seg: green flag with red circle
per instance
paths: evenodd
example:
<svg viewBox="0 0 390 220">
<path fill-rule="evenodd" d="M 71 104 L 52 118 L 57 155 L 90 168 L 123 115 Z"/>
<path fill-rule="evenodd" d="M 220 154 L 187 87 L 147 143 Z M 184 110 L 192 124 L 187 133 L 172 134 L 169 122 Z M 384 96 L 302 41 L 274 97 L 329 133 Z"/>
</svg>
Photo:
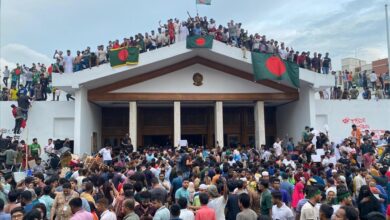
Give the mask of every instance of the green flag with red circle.
<svg viewBox="0 0 390 220">
<path fill-rule="evenodd" d="M 253 52 L 251 54 L 252 59 L 252 63 L 255 80 L 282 80 L 287 81 L 299 89 L 299 67 L 297 64 L 281 59 L 278 55 Z"/>
<path fill-rule="evenodd" d="M 187 39 L 187 49 L 200 48 L 206 48 L 211 49 L 213 44 L 213 36 L 207 35 L 205 36 L 188 36 Z"/>
<path fill-rule="evenodd" d="M 123 47 L 119 48 L 113 49 L 109 51 L 109 55 L 110 65 L 113 67 L 118 67 L 126 65 L 134 64 L 138 64 L 139 56 L 139 48 L 137 47 Z"/>
</svg>

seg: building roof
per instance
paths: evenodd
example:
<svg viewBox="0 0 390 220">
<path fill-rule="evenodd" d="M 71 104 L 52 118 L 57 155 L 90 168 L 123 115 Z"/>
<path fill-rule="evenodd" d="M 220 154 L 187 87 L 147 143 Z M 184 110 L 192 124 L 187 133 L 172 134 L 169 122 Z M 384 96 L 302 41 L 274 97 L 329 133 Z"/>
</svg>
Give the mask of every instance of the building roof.
<svg viewBox="0 0 390 220">
<path fill-rule="evenodd" d="M 220 66 L 229 67 L 235 70 L 253 75 L 250 50 L 246 52 L 247 59 L 243 58 L 243 53 L 241 49 L 223 43 L 218 41 L 214 40 L 212 49 L 187 49 L 185 40 L 166 47 L 140 54 L 138 65 L 128 66 L 113 68 L 109 64 L 105 64 L 71 74 L 53 74 L 53 86 L 70 93 L 74 93 L 75 90 L 81 87 L 85 87 L 89 90 L 97 89 L 135 77 L 147 73 L 160 70 L 172 66 L 183 65 L 183 68 L 190 64 L 199 63 L 205 65 Z M 334 85 L 334 78 L 330 75 L 318 74 L 308 70 L 300 68 L 300 82 L 304 84 L 306 83 L 317 89 L 326 88 Z M 296 90 L 285 82 L 281 81 L 274 82 L 270 81 L 265 81 L 261 83 L 274 89 L 277 84 L 286 89 Z"/>
</svg>

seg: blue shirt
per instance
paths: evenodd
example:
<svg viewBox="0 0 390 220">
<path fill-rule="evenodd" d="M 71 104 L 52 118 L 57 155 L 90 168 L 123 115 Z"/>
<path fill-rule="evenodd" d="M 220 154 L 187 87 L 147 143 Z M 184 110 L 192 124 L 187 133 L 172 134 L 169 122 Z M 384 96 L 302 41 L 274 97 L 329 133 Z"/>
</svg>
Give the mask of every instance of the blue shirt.
<svg viewBox="0 0 390 220">
<path fill-rule="evenodd" d="M 194 27 L 196 28 L 193 29 L 194 35 L 200 36 L 201 34 L 201 28 Z"/>
<path fill-rule="evenodd" d="M 24 207 L 24 212 L 27 213 L 31 211 L 33 207 L 33 203 L 31 203 L 25 206 Z"/>
<path fill-rule="evenodd" d="M 178 190 L 181 186 L 182 188 L 182 177 L 180 176 L 177 177 L 172 180 L 173 193 L 174 191 L 175 193 L 177 189 Z"/>
<path fill-rule="evenodd" d="M 163 206 L 159 208 L 156 212 L 153 218 L 153 220 L 170 220 L 170 211 L 164 206 Z"/>
<path fill-rule="evenodd" d="M 317 181 L 317 185 L 318 184 L 325 186 L 325 182 L 324 181 L 321 177 L 317 176 L 313 176 L 313 178 Z"/>
<path fill-rule="evenodd" d="M 50 213 L 53 203 L 54 203 L 54 199 L 52 198 L 48 195 L 44 195 L 39 199 L 41 202 L 41 203 L 45 204 L 45 205 L 47 209 L 46 212 L 48 217 L 49 215 L 50 217 Z"/>
<path fill-rule="evenodd" d="M 190 195 L 188 190 L 183 188 L 183 187 L 179 188 L 175 193 L 175 199 L 186 198 L 187 202 L 189 202 Z"/>
<path fill-rule="evenodd" d="M 11 215 L 9 213 L 1 212 L 0 213 L 0 220 L 11 220 Z"/>
<path fill-rule="evenodd" d="M 278 190 L 272 190 L 272 192 L 279 191 L 282 195 L 282 201 L 287 205 L 289 204 L 291 200 L 290 197 L 289 193 L 285 190 L 284 189 L 280 189 Z"/>
<path fill-rule="evenodd" d="M 291 199 L 294 188 L 294 185 L 287 181 L 282 181 L 280 185 L 280 188 L 284 190 L 288 193 L 290 199 Z"/>
</svg>

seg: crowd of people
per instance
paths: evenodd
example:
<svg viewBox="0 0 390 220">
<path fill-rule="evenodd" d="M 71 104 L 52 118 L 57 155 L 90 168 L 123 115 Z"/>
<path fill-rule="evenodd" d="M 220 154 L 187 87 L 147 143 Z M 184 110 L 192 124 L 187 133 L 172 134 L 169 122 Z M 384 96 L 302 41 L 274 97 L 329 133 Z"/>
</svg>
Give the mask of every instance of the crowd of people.
<svg viewBox="0 0 390 220">
<path fill-rule="evenodd" d="M 24 65 L 20 65 L 17 63 L 14 69 L 10 70 L 8 66 L 5 66 L 3 73 L 2 83 L 5 85 L 1 87 L 0 101 L 18 101 L 22 95 L 27 96 L 32 100 L 37 101 L 45 101 L 50 99 L 48 94 L 52 94 L 52 101 L 59 101 L 61 90 L 51 87 L 51 81 L 52 67 L 47 68 L 44 64 L 39 63 L 37 64 L 33 63 L 31 67 Z M 69 94 L 66 94 L 67 101 L 75 99 Z"/>
<path fill-rule="evenodd" d="M 71 51 L 67 50 L 65 55 L 61 50 L 56 50 L 53 57 L 56 61 L 53 67 L 53 72 L 66 73 L 76 72 L 87 68 L 91 68 L 105 63 L 109 61 L 109 55 L 108 51 L 122 47 L 138 47 L 141 53 L 153 50 L 186 40 L 187 36 L 200 35 L 211 35 L 216 40 L 220 41 L 229 45 L 241 48 L 246 51 L 252 51 L 279 55 L 282 59 L 297 63 L 300 67 L 309 69 L 319 73 L 329 74 L 332 69 L 331 60 L 327 52 L 323 57 L 321 53 L 314 52 L 310 57 L 310 51 L 306 51 L 300 52 L 285 46 L 284 42 L 279 42 L 273 39 L 268 40 L 266 36 L 258 33 L 250 34 L 243 28 L 241 23 L 236 23 L 232 20 L 225 25 L 217 25 L 214 19 L 208 19 L 205 15 L 204 17 L 198 16 L 193 17 L 189 14 L 189 19 L 182 21 L 176 18 L 167 20 L 163 25 L 159 20 L 157 31 L 153 30 L 144 34 L 139 33 L 134 36 L 126 37 L 121 41 L 117 39 L 108 42 L 107 46 L 101 45 L 97 46 L 96 52 L 92 52 L 90 46 L 83 50 L 78 50 L 75 56 L 71 55 Z"/>
<path fill-rule="evenodd" d="M 336 99 L 353 100 L 360 99 L 371 100 L 390 99 L 390 76 L 388 72 L 386 73 L 378 74 L 373 70 L 370 74 L 365 71 L 354 75 L 352 72 L 346 70 L 335 73 L 337 72 L 332 72 L 335 78 L 335 86 L 330 90 L 330 94 L 326 91 L 320 91 L 320 95 L 321 99 Z"/>
<path fill-rule="evenodd" d="M 144 34 L 139 33 L 133 36 L 123 38 L 123 40 L 110 40 L 106 46 L 102 45 L 97 46 L 97 50 L 94 51 L 89 47 L 83 50 L 78 50 L 74 56 L 70 50 L 64 52 L 60 50 L 56 50 L 53 55 L 54 63 L 47 67 L 40 63 L 33 63 L 31 67 L 18 64 L 13 70 L 7 67 L 3 70 L 2 81 L 4 85 L 1 91 L 1 100 L 5 101 L 10 100 L 16 101 L 18 98 L 17 94 L 22 93 L 27 94 L 35 100 L 39 101 L 44 100 L 48 100 L 48 93 L 52 93 L 52 101 L 58 101 L 62 91 L 50 86 L 51 78 L 51 73 L 71 73 L 90 68 L 97 67 L 102 64 L 109 62 L 109 54 L 107 51 L 122 47 L 138 47 L 141 53 L 153 50 L 173 44 L 176 42 L 183 41 L 190 35 L 212 35 L 217 40 L 235 47 L 239 47 L 246 51 L 253 51 L 278 55 L 283 59 L 296 63 L 302 68 L 306 68 L 319 73 L 329 74 L 332 70 L 331 59 L 327 53 L 323 57 L 321 53 L 314 52 L 312 57 L 309 51 L 299 52 L 290 47 L 285 46 L 284 42 L 279 42 L 273 39 L 269 39 L 264 35 L 257 33 L 253 34 L 249 34 L 247 30 L 244 30 L 241 23 L 236 23 L 232 20 L 225 25 L 217 25 L 214 19 L 199 16 L 191 17 L 188 13 L 189 19 L 182 21 L 176 18 L 170 19 L 165 23 L 159 22 L 157 30 L 153 30 Z M 72 98 L 69 94 L 65 94 L 68 101 Z"/>
<path fill-rule="evenodd" d="M 222 220 L 229 219 L 250 220 L 265 219 L 282 220 L 343 219 L 347 220 L 368 219 L 373 220 L 390 218 L 390 170 L 390 130 L 376 138 L 375 133 L 363 132 L 353 124 L 351 131 L 351 135 L 339 143 L 331 142 L 326 133 L 318 132 L 307 126 L 302 133 L 302 139 L 297 143 L 291 138 L 283 139 L 277 138 L 273 144 L 263 145 L 260 149 L 240 144 L 231 147 L 211 148 L 205 146 L 183 147 L 140 148 L 134 153 L 130 138 L 126 136 L 122 141 L 119 151 L 114 153 L 110 144 L 106 144 L 94 157 L 90 156 L 81 159 L 73 158 L 67 162 L 49 160 L 45 165 L 40 158 L 45 154 L 54 155 L 61 151 L 61 147 L 69 147 L 67 142 L 60 146 L 50 138 L 43 148 L 35 138 L 32 144 L 6 137 L 8 145 L 3 153 L 6 169 L 2 173 L 0 181 L 0 219 L 29 219 L 114 220 L 120 219 L 127 220 L 149 219 L 162 220 L 177 219 L 188 220 Z M 20 167 L 28 167 L 29 173 L 20 179 Z M 36 164 L 30 165 L 32 159 Z"/>
</svg>

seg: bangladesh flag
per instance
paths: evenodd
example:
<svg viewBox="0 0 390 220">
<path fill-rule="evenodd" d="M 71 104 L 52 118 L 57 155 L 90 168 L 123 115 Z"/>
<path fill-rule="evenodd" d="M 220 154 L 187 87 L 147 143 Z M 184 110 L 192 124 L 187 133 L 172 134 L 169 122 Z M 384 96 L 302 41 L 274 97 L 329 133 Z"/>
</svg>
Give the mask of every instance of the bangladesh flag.
<svg viewBox="0 0 390 220">
<path fill-rule="evenodd" d="M 139 53 L 140 49 L 137 47 L 128 47 L 127 49 L 128 53 L 128 57 L 126 63 L 128 65 L 134 64 L 138 64 L 139 58 Z"/>
<path fill-rule="evenodd" d="M 111 49 L 109 53 L 110 63 L 112 67 L 118 67 L 131 64 L 138 64 L 139 56 L 139 51 L 138 47 L 130 47 L 126 48 L 124 47 L 120 47 L 122 48 Z"/>
<path fill-rule="evenodd" d="M 282 60 L 279 56 L 268 54 L 252 52 L 251 57 L 252 55 L 252 62 L 255 80 L 262 80 L 266 79 L 275 80 L 285 80 L 289 82 L 296 87 L 299 88 L 299 66 L 296 64 L 288 61 Z"/>
<path fill-rule="evenodd" d="M 196 4 L 211 5 L 211 0 L 196 0 Z"/>
<path fill-rule="evenodd" d="M 188 36 L 187 39 L 187 49 L 198 48 L 207 48 L 211 49 L 213 44 L 213 36 L 209 35 L 205 35 L 207 36 Z"/>
</svg>

